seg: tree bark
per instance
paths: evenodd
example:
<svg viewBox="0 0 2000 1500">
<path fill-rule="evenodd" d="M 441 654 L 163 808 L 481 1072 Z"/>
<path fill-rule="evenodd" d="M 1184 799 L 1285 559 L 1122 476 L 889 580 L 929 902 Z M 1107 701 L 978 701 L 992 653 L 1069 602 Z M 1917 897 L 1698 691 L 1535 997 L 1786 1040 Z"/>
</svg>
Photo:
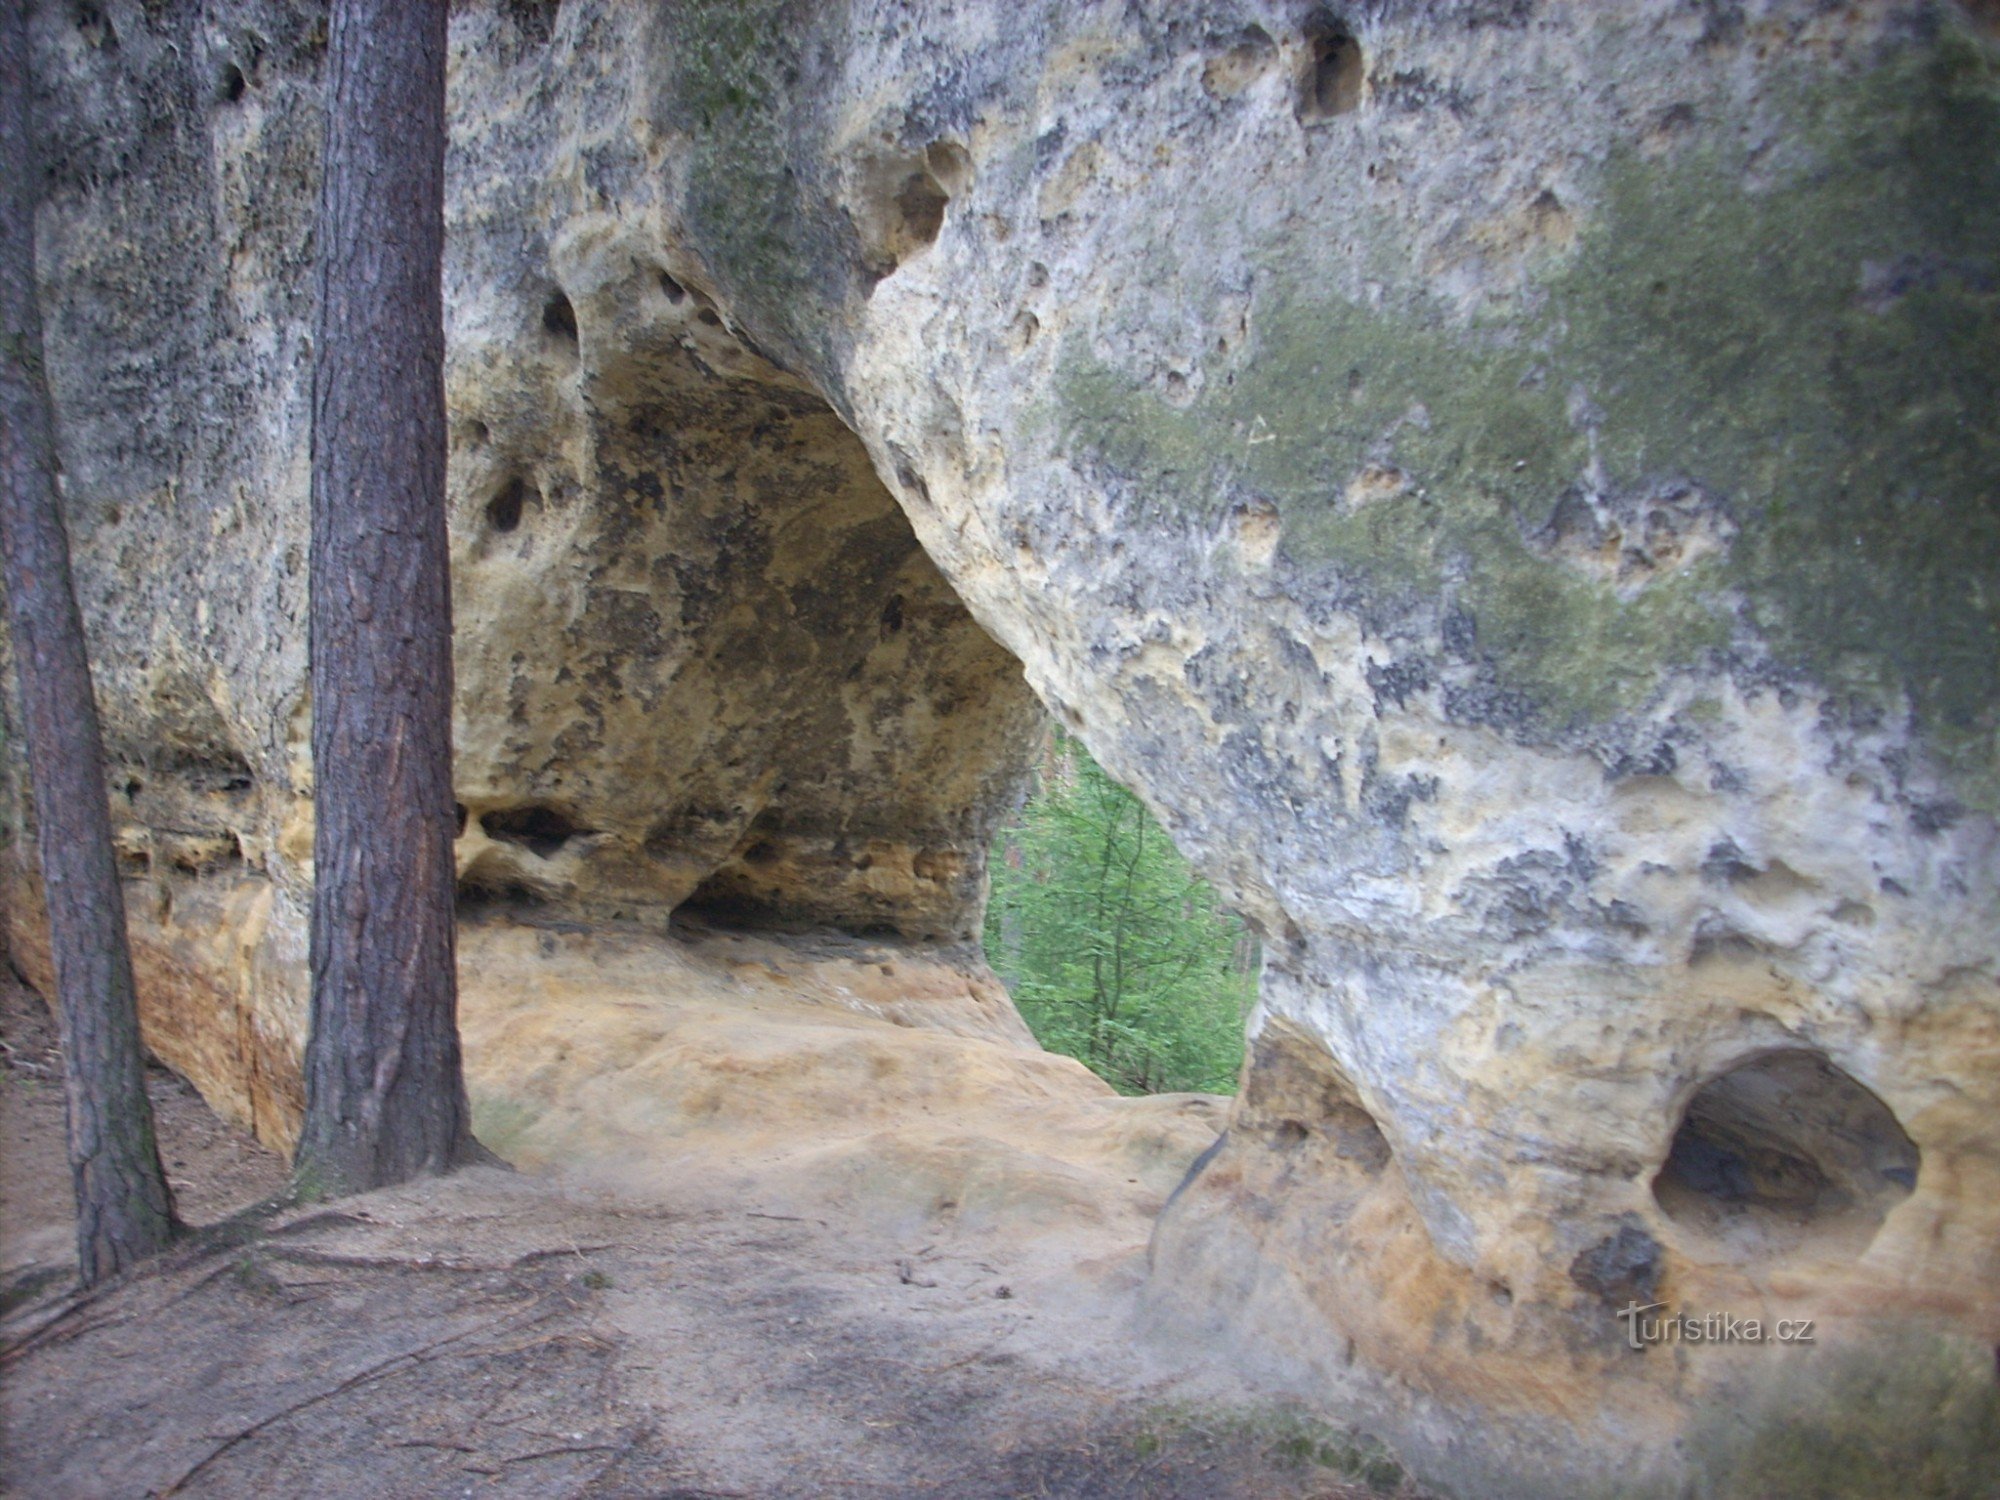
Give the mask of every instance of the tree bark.
<svg viewBox="0 0 2000 1500">
<path fill-rule="evenodd" d="M 0 533 L 51 936 L 66 1083 L 68 1140 L 76 1202 L 78 1263 L 83 1283 L 90 1285 L 165 1247 L 179 1228 L 159 1156 L 147 1094 L 123 904 L 109 820 L 101 737 L 55 477 L 54 448 L 35 273 L 34 212 L 39 194 L 29 98 L 28 48 L 23 0 L 0 0 L 0 333 Z"/>
<path fill-rule="evenodd" d="M 318 239 L 319 307 L 314 369 L 310 642 L 316 830 L 306 1117 L 295 1165 L 301 1187 L 324 1196 L 446 1171 L 475 1158 L 456 1027 L 454 813 L 451 779 L 451 630 L 444 489 L 446 454 L 441 280 L 446 0 L 334 0 L 329 21 L 328 98 Z"/>
</svg>

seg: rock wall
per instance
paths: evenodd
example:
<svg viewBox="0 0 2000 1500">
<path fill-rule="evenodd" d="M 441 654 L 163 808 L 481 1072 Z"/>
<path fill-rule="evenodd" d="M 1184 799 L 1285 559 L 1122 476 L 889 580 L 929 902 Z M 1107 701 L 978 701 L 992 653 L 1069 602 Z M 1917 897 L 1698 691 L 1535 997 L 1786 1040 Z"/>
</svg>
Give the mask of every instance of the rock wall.
<svg viewBox="0 0 2000 1500">
<path fill-rule="evenodd" d="M 943 945 L 971 971 L 993 821 L 1016 800 L 1042 716 L 1014 661 L 972 619 L 922 549 L 857 439 L 806 381 L 774 365 L 725 321 L 693 260 L 656 224 L 626 225 L 591 211 L 571 113 L 598 100 L 526 87 L 548 67 L 550 10 L 505 8 L 461 19 L 452 87 L 488 96 L 493 109 L 462 116 L 454 141 L 448 277 L 461 894 L 467 906 L 659 929 L 673 912 L 739 925 L 839 929 Z M 65 492 L 109 738 L 113 803 L 145 965 L 149 1035 L 214 1099 L 282 1144 L 296 1126 L 312 840 L 304 627 L 311 259 L 323 22 L 311 5 L 200 7 L 42 6 L 35 23 L 51 185 L 39 226 Z M 37 904 L 16 839 L 15 911 Z M 32 963 L 41 943 L 26 919 L 16 947 Z"/>
<path fill-rule="evenodd" d="M 700 0 L 664 7 L 514 2 L 455 14 L 448 296 L 467 892 L 570 921 L 653 921 L 685 902 L 715 917 L 962 936 L 978 910 L 979 854 L 1034 724 L 1013 665 L 1266 935 L 1263 1002 L 1232 1128 L 1168 1206 L 1153 1244 L 1157 1316 L 1380 1421 L 1432 1481 L 1488 1496 L 1729 1485 L 1833 1410 L 1848 1361 L 1874 1362 L 1893 1391 L 1972 1390 L 1937 1442 L 1975 1442 L 2000 1323 L 1999 449 L 2000 46 L 1990 5 L 1433 2 L 970 6 Z M 317 33 L 309 8 L 246 3 L 158 19 L 133 6 L 44 7 L 37 26 L 58 152 L 42 229 L 67 483 L 136 868 L 156 907 L 249 882 L 259 919 L 203 918 L 172 951 L 223 987 L 248 1032 L 294 1047 L 308 805 L 301 692 L 304 331 Z M 1627 1345 L 1624 1306 L 1816 1321 L 1818 1346 Z"/>
</svg>

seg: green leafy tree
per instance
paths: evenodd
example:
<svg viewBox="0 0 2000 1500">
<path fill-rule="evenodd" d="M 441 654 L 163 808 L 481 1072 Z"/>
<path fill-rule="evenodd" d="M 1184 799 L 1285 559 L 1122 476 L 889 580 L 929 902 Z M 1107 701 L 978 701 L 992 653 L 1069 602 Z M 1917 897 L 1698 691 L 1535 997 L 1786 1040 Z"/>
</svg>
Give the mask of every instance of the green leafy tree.
<svg viewBox="0 0 2000 1500">
<path fill-rule="evenodd" d="M 1255 997 L 1256 947 L 1240 920 L 1220 910 L 1212 889 L 1195 874 L 1139 800 L 1105 773 L 1075 740 L 1057 730 L 1044 756 L 1038 788 L 995 848 L 986 940 L 989 959 L 1008 984 L 1024 1017 L 1044 1047 L 1079 1059 L 1122 1092 L 1233 1091 L 1242 1056 L 1244 1018 Z"/>
</svg>

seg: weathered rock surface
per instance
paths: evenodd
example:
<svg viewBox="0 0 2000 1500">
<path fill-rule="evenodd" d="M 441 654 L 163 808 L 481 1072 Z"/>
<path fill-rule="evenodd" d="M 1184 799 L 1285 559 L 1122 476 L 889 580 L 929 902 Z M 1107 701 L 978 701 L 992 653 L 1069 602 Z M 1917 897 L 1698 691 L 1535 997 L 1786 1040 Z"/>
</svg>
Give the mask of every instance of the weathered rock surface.
<svg viewBox="0 0 2000 1500">
<path fill-rule="evenodd" d="M 501 920 L 464 927 L 464 1036 L 480 1137 L 522 1167 L 550 1166 L 671 1201 L 677 1183 L 733 1184 L 776 1212 L 838 1211 L 847 1219 L 911 1234 L 941 1225 L 987 1243 L 1064 1239 L 1128 1254 L 1144 1244 L 1146 1225 L 1223 1124 L 1223 1102 L 1208 1094 L 1121 1098 L 1078 1062 L 1036 1049 L 999 984 L 903 949 L 845 939 L 715 931 L 676 941 L 627 932 L 544 932 Z"/>
<path fill-rule="evenodd" d="M 559 921 L 656 926 L 683 902 L 712 918 L 959 939 L 976 916 L 984 835 L 1010 794 L 1034 720 L 1012 663 L 1267 935 L 1264 989 L 1247 1083 L 1227 1137 L 1167 1208 L 1153 1245 L 1157 1310 L 1389 1425 L 1421 1472 L 1474 1493 L 1538 1495 L 1720 1475 L 1813 1401 L 1802 1362 L 1892 1338 L 2000 1339 L 2000 694 L 2000 385 L 2000 55 L 1989 7 L 1937 3 L 1189 5 L 569 4 L 467 6 L 455 17 L 448 304 L 467 892 Z M 303 756 L 304 341 L 317 42 L 309 9 L 247 2 L 194 16 L 46 6 L 37 24 L 56 156 L 41 229 L 67 487 L 148 944 L 161 1047 L 282 1135 L 282 1063 L 297 1047 L 309 790 Z M 1818 1320 L 1819 1347 L 1626 1347 L 1618 1308 L 1657 1301 L 1690 1312 Z"/>
</svg>

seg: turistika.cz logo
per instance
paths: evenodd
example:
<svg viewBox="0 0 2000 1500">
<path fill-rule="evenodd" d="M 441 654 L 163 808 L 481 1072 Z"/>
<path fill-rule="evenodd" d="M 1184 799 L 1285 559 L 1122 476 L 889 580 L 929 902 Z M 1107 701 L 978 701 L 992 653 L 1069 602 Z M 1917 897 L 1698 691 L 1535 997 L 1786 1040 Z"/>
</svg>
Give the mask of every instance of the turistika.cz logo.
<svg viewBox="0 0 2000 1500">
<path fill-rule="evenodd" d="M 1625 1324 L 1628 1346 L 1639 1351 L 1650 1345 L 1674 1343 L 1766 1343 L 1809 1344 L 1815 1342 L 1813 1319 L 1779 1319 L 1771 1321 L 1718 1312 L 1695 1317 L 1684 1312 L 1666 1313 L 1666 1302 L 1641 1305 L 1633 1303 L 1615 1314 Z"/>
</svg>

